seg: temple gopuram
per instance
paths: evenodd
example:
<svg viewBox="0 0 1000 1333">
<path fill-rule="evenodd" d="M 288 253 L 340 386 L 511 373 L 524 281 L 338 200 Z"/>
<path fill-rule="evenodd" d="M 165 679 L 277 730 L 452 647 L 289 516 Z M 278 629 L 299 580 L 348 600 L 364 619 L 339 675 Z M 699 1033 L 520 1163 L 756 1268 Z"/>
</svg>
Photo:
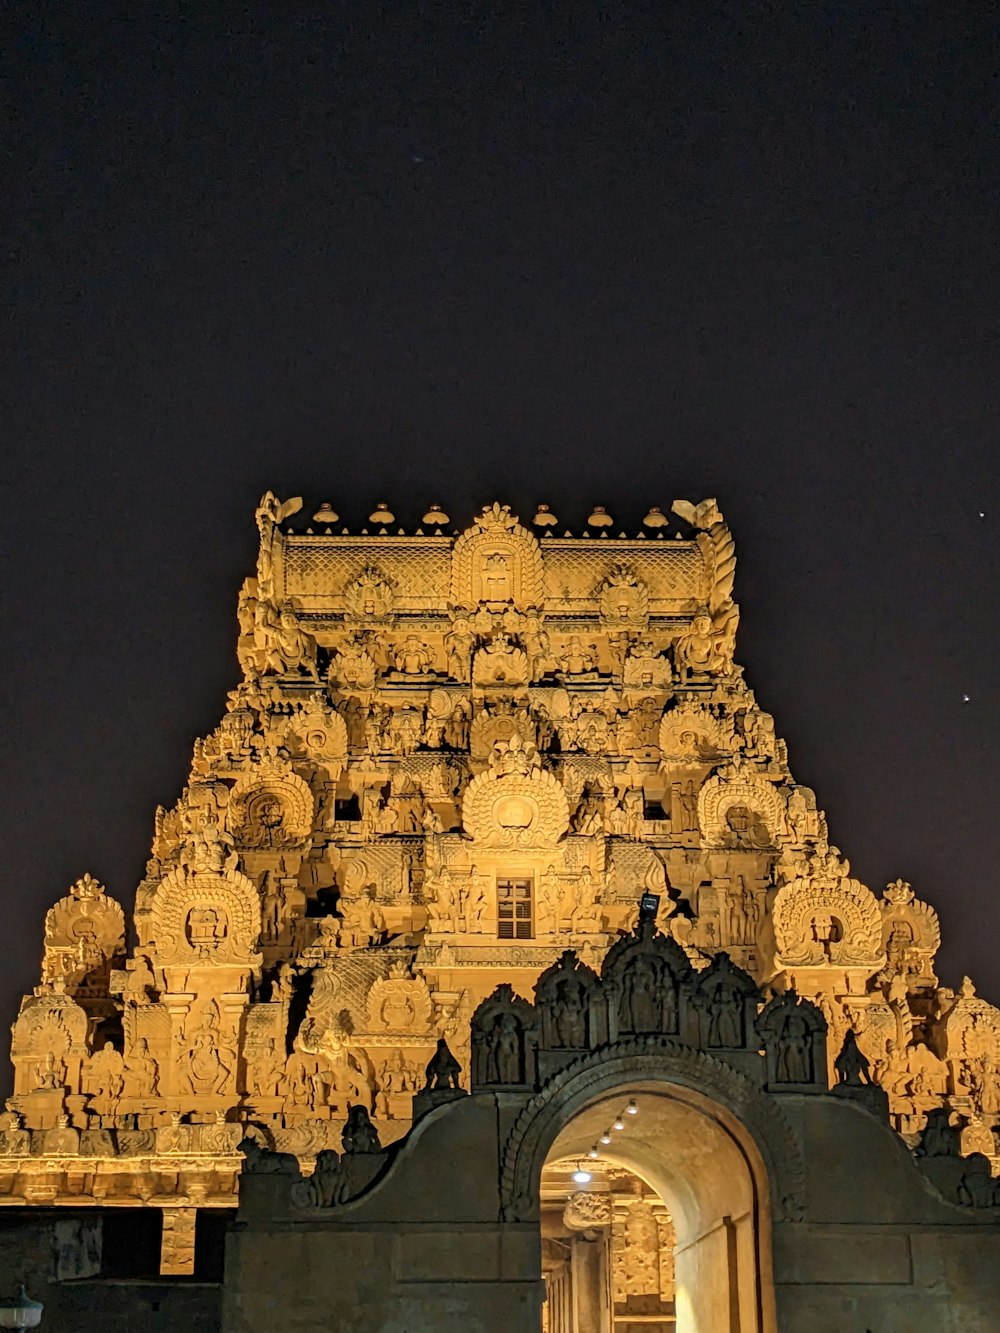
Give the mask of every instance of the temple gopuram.
<svg viewBox="0 0 1000 1333">
<path fill-rule="evenodd" d="M 941 935 L 936 912 L 902 879 L 875 891 L 852 875 L 811 789 L 795 782 L 785 744 L 736 663 L 735 542 L 715 499 L 650 509 L 637 536 L 622 534 L 599 506 L 575 535 L 543 504 L 529 523 L 493 503 L 460 532 L 437 505 L 407 534 L 384 503 L 353 533 L 327 503 L 312 515 L 268 492 L 256 510 L 259 555 L 237 599 L 239 678 L 216 730 L 195 741 L 188 782 L 173 806 L 156 810 L 150 857 L 130 915 L 87 873 L 46 914 L 40 981 L 12 1025 L 13 1090 L 0 1139 L 0 1205 L 159 1209 L 163 1274 L 192 1273 L 198 1211 L 236 1208 L 241 1170 L 292 1186 L 290 1208 L 314 1212 L 365 1194 L 341 1175 L 349 1154 L 389 1160 L 433 1139 L 433 1125 L 474 1111 L 433 1106 L 415 1128 L 414 1101 L 492 1088 L 512 1162 L 505 1098 L 535 1096 L 570 1066 L 554 1052 L 614 1052 L 617 1040 L 678 1042 L 728 1065 L 717 1086 L 743 1077 L 784 1106 L 829 1104 L 897 1138 L 901 1162 L 961 1221 L 999 1202 L 1000 1014 L 966 978 L 957 991 L 939 985 L 934 966 Z M 499 1166 L 506 1222 L 534 1226 L 549 1331 L 807 1327 L 777 1322 L 760 1259 L 746 1310 L 715 1324 L 682 1289 L 684 1249 L 698 1230 L 668 1189 L 613 1150 L 657 1105 L 636 1064 L 621 1090 L 575 1137 L 561 1127 L 529 1207 Z M 445 1318 L 397 1327 L 451 1329 Z M 578 1257 L 602 1236 L 602 1260 Z"/>
</svg>

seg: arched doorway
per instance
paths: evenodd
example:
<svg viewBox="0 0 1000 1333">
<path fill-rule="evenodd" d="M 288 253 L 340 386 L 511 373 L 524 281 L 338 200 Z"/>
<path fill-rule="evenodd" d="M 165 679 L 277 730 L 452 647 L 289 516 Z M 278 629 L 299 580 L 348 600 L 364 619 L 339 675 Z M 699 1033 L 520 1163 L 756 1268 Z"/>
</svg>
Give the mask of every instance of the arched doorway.
<svg viewBox="0 0 1000 1333">
<path fill-rule="evenodd" d="M 736 1122 L 723 1108 L 689 1089 L 646 1083 L 613 1090 L 582 1108 L 558 1133 L 546 1157 L 540 1182 L 544 1272 L 548 1294 L 546 1321 L 549 1333 L 765 1333 L 761 1276 L 766 1202 L 761 1198 L 759 1161 Z M 558 1263 L 560 1239 L 566 1256 Z"/>
<path fill-rule="evenodd" d="M 770 1247 L 772 1216 L 793 1216 L 801 1209 L 802 1173 L 800 1154 L 783 1116 L 770 1099 L 734 1068 L 666 1038 L 629 1038 L 592 1053 L 551 1077 L 518 1117 L 504 1151 L 505 1214 L 512 1220 L 537 1218 L 541 1229 L 548 1333 L 776 1333 Z M 565 1226 L 570 1195 L 609 1195 L 607 1200 L 574 1199 L 571 1214 L 593 1209 L 594 1227 Z M 628 1255 L 628 1247 L 640 1244 L 656 1254 Z M 576 1272 L 558 1259 L 572 1259 L 576 1247 Z M 623 1283 L 622 1272 L 641 1275 Z M 579 1284 L 567 1300 L 568 1282 Z M 627 1226 L 634 1208 L 637 1226 Z"/>
</svg>

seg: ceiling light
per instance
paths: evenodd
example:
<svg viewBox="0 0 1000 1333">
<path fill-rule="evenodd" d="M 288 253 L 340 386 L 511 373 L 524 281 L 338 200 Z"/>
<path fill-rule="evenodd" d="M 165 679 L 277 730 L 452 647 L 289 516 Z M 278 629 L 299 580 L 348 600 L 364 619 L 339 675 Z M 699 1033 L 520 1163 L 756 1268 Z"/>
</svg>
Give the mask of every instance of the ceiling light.
<svg viewBox="0 0 1000 1333">
<path fill-rule="evenodd" d="M 613 1124 L 613 1128 L 616 1130 L 623 1130 L 625 1126 L 624 1125 L 624 1120 L 620 1114 L 616 1119 Z"/>
<path fill-rule="evenodd" d="M 572 1175 L 572 1180 L 578 1184 L 586 1184 L 591 1182 L 592 1176 L 590 1172 L 580 1167 Z"/>
<path fill-rule="evenodd" d="M 633 1115 L 638 1114 L 638 1108 L 635 1099 L 631 1098 L 626 1109 L 628 1114 Z"/>
<path fill-rule="evenodd" d="M 603 1144 L 610 1144 L 612 1140 L 610 1130 L 606 1129 L 600 1137 L 600 1142 Z"/>
</svg>

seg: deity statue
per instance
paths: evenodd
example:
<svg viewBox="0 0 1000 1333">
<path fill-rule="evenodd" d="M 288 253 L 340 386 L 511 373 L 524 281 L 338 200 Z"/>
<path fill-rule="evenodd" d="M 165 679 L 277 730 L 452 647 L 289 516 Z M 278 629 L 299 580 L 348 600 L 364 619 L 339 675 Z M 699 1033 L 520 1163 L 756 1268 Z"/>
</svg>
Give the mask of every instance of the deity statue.
<svg viewBox="0 0 1000 1333">
<path fill-rule="evenodd" d="M 572 977 L 563 977 L 556 984 L 553 1000 L 553 1021 L 557 1044 L 561 1048 L 579 1048 L 585 1045 L 586 1018 L 583 1000 L 579 986 Z"/>
<path fill-rule="evenodd" d="M 356 898 L 341 897 L 338 904 L 340 923 L 338 939 L 341 947 L 365 948 L 379 942 L 386 929 L 385 916 L 375 899 L 375 885 L 367 885 Z"/>
<path fill-rule="evenodd" d="M 210 1013 L 194 1034 L 183 1056 L 182 1070 L 190 1091 L 197 1096 L 221 1094 L 233 1073 L 235 1064 L 235 1051 L 228 1041 L 223 1040 L 215 1022 Z"/>
<path fill-rule="evenodd" d="M 444 642 L 448 674 L 456 681 L 467 685 L 471 678 L 471 666 L 475 637 L 468 617 L 463 614 L 456 614 L 452 621 L 451 627 L 444 637 Z"/>
<path fill-rule="evenodd" d="M 715 630 L 711 616 L 706 608 L 701 608 L 693 617 L 690 627 L 678 637 L 674 645 L 674 659 L 682 680 L 693 676 L 719 674 L 728 663 L 722 644 L 722 636 Z"/>
<path fill-rule="evenodd" d="M 471 933 L 482 933 L 486 926 L 490 903 L 486 879 L 477 873 L 474 866 L 470 873 L 465 901 L 465 929 Z"/>
<path fill-rule="evenodd" d="M 778 1080 L 785 1083 L 810 1083 L 813 1078 L 810 1026 L 805 1016 L 796 1008 L 790 1008 L 783 1014 L 777 1036 L 776 1071 Z"/>
<path fill-rule="evenodd" d="M 393 659 L 397 671 L 407 675 L 423 675 L 430 671 L 434 655 L 423 640 L 417 634 L 409 634 L 394 652 Z"/>
<path fill-rule="evenodd" d="M 66 1064 L 50 1049 L 45 1052 L 42 1059 L 37 1066 L 35 1076 L 35 1086 L 41 1090 L 54 1090 L 64 1086 L 66 1077 Z"/>
<path fill-rule="evenodd" d="M 432 930 L 450 933 L 458 929 L 459 894 L 448 870 L 444 868 L 436 877 L 426 883 L 424 891 L 429 924 Z"/>
<path fill-rule="evenodd" d="M 278 1050 L 273 1038 L 268 1038 L 263 1047 L 255 1053 L 255 1058 L 248 1062 L 248 1091 L 253 1095 L 259 1097 L 271 1097 L 277 1094 L 278 1085 L 284 1073 L 285 1061 L 283 1053 Z"/>
<path fill-rule="evenodd" d="M 559 667 L 564 675 L 581 675 L 593 673 L 596 668 L 596 650 L 594 645 L 584 646 L 579 635 L 574 634 L 569 638 L 557 660 Z"/>
<path fill-rule="evenodd" d="M 662 1005 L 659 996 L 659 978 L 653 960 L 640 953 L 624 972 L 621 1002 L 621 1026 L 624 1031 L 637 1033 L 656 1032 L 660 1027 Z"/>
<path fill-rule="evenodd" d="M 501 1012 L 497 1017 L 487 1037 L 486 1070 L 488 1083 L 513 1084 L 520 1083 L 523 1078 L 522 1036 L 518 1021 L 511 1012 Z"/>
<path fill-rule="evenodd" d="M 263 672 L 281 675 L 301 673 L 308 675 L 319 685 L 315 638 L 302 630 L 292 607 L 286 606 L 280 609 L 273 602 L 261 596 L 256 605 L 254 640 L 257 652 L 257 659 Z"/>
<path fill-rule="evenodd" d="M 583 789 L 579 804 L 571 820 L 572 831 L 587 836 L 604 833 L 604 806 L 600 795 L 588 784 Z"/>
<path fill-rule="evenodd" d="M 600 928 L 600 912 L 598 904 L 599 885 L 589 868 L 585 866 L 580 872 L 577 889 L 570 919 L 570 928 L 575 932 L 591 932 Z"/>
<path fill-rule="evenodd" d="M 159 1097 L 159 1078 L 157 1062 L 150 1053 L 147 1039 L 139 1037 L 124 1062 L 124 1096 L 134 1098 Z"/>
<path fill-rule="evenodd" d="M 356 1104 L 350 1108 L 342 1134 L 343 1151 L 348 1154 L 381 1152 L 381 1145 L 378 1134 L 370 1119 L 368 1111 L 364 1106 Z"/>
<path fill-rule="evenodd" d="M 532 683 L 541 680 L 550 664 L 550 640 L 541 616 L 535 608 L 529 608 L 520 627 L 520 637 L 529 662 L 529 678 Z"/>
<path fill-rule="evenodd" d="M 444 738 L 447 745 L 451 748 L 457 750 L 463 750 L 468 747 L 469 729 L 469 721 L 467 708 L 464 704 L 460 703 L 454 706 L 445 723 Z"/>
<path fill-rule="evenodd" d="M 853 1028 L 848 1027 L 841 1050 L 835 1061 L 834 1067 L 840 1084 L 852 1087 L 861 1087 L 873 1082 L 870 1072 L 870 1062 L 859 1048 L 856 1035 Z"/>
<path fill-rule="evenodd" d="M 83 1078 L 84 1090 L 92 1095 L 106 1098 L 109 1103 L 116 1103 L 120 1099 L 124 1086 L 122 1059 L 112 1042 L 106 1041 L 101 1049 L 92 1054 L 87 1063 Z"/>
</svg>

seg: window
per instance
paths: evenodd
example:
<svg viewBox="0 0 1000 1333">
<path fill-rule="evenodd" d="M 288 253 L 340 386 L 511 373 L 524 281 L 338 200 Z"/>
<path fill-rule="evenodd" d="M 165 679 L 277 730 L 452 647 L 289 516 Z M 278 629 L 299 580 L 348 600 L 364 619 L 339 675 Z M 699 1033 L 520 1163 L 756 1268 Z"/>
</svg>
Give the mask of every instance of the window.
<svg viewBox="0 0 1000 1333">
<path fill-rule="evenodd" d="M 527 939 L 532 937 L 532 884 L 530 879 L 506 879 L 497 881 L 498 925 L 498 938 L 503 939 Z"/>
</svg>

